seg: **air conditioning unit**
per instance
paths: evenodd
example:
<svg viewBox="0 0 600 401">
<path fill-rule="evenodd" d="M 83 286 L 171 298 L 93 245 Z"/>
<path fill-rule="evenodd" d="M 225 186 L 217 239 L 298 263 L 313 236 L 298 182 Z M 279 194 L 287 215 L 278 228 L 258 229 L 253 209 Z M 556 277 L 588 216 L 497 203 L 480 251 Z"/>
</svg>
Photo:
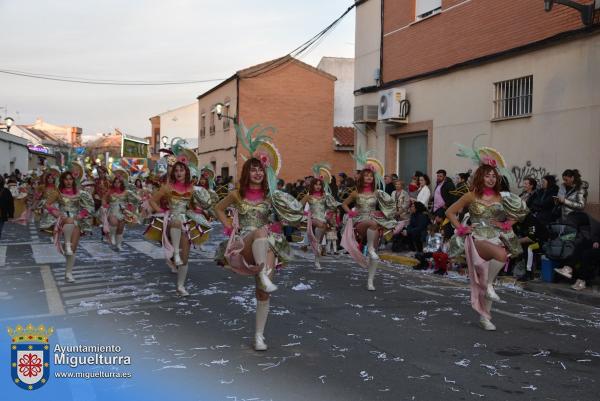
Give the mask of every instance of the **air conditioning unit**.
<svg viewBox="0 0 600 401">
<path fill-rule="evenodd" d="M 410 111 L 410 104 L 406 98 L 406 90 L 403 88 L 394 88 L 378 92 L 379 93 L 378 120 L 395 123 L 408 123 L 408 115 Z"/>
<path fill-rule="evenodd" d="M 378 118 L 378 106 L 374 105 L 363 105 L 359 106 L 354 106 L 354 123 L 360 123 L 377 122 Z"/>
</svg>

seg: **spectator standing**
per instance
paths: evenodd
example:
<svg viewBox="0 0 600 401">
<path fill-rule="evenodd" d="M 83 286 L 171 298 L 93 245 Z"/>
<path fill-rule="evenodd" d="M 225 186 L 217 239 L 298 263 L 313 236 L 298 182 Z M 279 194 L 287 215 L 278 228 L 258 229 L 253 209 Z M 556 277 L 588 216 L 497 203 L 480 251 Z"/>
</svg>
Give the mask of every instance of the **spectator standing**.
<svg viewBox="0 0 600 401">
<path fill-rule="evenodd" d="M 13 197 L 10 191 L 5 186 L 4 178 L 0 177 L 0 237 L 1 239 L 2 230 L 5 223 L 8 219 L 12 219 L 14 216 L 14 206 Z"/>
<path fill-rule="evenodd" d="M 408 220 L 410 216 L 410 198 L 408 192 L 404 188 L 404 183 L 400 180 L 394 181 L 395 189 L 390 196 L 394 199 L 396 207 L 396 219 L 400 221 Z"/>
<path fill-rule="evenodd" d="M 530 209 L 535 216 L 541 223 L 546 224 L 554 221 L 559 218 L 559 215 L 554 213 L 555 207 L 555 203 L 554 199 L 557 197 L 559 189 L 556 183 L 556 177 L 553 175 L 545 175 L 541 181 L 541 188 L 532 202 Z"/>
<path fill-rule="evenodd" d="M 393 194 L 392 193 L 395 189 L 392 178 L 390 175 L 385 175 L 384 178 L 384 184 L 385 186 L 384 191 L 389 195 Z"/>
<path fill-rule="evenodd" d="M 426 210 L 428 207 L 429 201 L 431 197 L 431 192 L 429 187 L 430 183 L 429 177 L 425 174 L 421 175 L 423 176 L 418 177 L 418 181 L 419 187 L 416 200 L 424 205 Z"/>
<path fill-rule="evenodd" d="M 574 213 L 583 211 L 587 198 L 587 184 L 582 181 L 580 173 L 577 169 L 567 169 L 562 173 L 563 184 L 560 188 L 556 200 L 556 204 L 561 208 L 561 221 L 567 221 L 569 215 Z"/>
<path fill-rule="evenodd" d="M 446 170 L 441 169 L 436 172 L 436 187 L 434 191 L 433 213 L 435 214 L 438 210 L 442 209 L 445 214 L 445 210 L 453 203 L 454 203 L 455 199 L 451 192 L 455 190 L 454 182 L 447 176 Z"/>
</svg>

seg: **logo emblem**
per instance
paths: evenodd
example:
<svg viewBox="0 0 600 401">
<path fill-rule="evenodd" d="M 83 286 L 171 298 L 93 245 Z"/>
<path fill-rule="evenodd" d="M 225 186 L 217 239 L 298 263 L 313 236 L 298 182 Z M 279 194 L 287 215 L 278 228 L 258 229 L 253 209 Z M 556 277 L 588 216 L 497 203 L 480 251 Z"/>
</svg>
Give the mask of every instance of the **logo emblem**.
<svg viewBox="0 0 600 401">
<path fill-rule="evenodd" d="M 9 326 L 8 333 L 11 338 L 11 374 L 13 382 L 18 386 L 26 390 L 35 390 L 46 384 L 50 376 L 50 347 L 48 339 L 55 331 L 52 327 L 47 328 L 43 325 L 36 327 L 29 323 L 24 329 L 21 325 L 17 325 L 14 330 Z"/>
</svg>

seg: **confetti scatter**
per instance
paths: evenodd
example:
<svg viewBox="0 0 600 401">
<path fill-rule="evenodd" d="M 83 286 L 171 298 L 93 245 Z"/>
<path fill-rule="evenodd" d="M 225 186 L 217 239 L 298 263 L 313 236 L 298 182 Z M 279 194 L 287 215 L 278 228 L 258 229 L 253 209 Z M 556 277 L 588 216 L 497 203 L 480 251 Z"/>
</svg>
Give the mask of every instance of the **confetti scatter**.
<svg viewBox="0 0 600 401">
<path fill-rule="evenodd" d="M 308 290 L 312 289 L 311 285 L 306 284 L 302 283 L 298 284 L 293 287 L 292 286 L 292 290 L 297 291 L 301 291 Z"/>
<path fill-rule="evenodd" d="M 468 367 L 470 365 L 471 361 L 467 359 L 462 359 L 462 360 L 455 362 L 455 365 L 463 367 Z"/>
</svg>

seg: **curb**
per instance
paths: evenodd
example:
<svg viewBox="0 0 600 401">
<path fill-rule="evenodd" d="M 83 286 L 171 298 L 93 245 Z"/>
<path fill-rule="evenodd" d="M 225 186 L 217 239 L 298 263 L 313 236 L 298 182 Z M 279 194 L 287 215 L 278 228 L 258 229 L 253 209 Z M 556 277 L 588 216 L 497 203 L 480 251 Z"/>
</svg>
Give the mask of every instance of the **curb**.
<svg viewBox="0 0 600 401">
<path fill-rule="evenodd" d="M 584 304 L 596 307 L 600 307 L 600 292 L 593 289 L 586 289 L 579 291 L 574 290 L 563 284 L 529 281 L 524 283 L 523 288 L 524 290 L 549 295 L 557 296 L 577 303 Z"/>
</svg>

